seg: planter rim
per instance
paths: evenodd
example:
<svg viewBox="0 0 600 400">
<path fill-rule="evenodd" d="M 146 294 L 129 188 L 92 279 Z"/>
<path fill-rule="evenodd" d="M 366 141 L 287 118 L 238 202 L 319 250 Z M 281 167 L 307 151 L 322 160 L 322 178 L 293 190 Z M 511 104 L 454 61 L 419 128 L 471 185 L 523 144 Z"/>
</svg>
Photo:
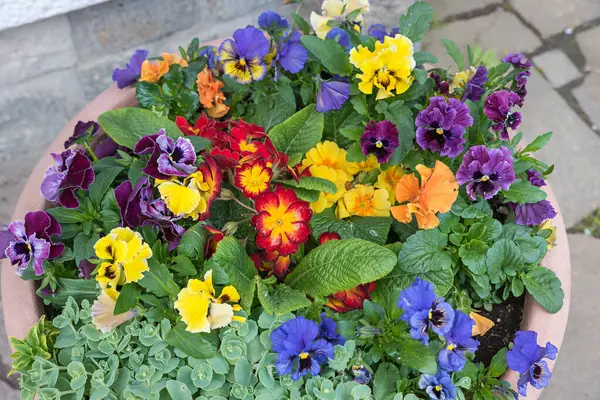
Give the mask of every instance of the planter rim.
<svg viewBox="0 0 600 400">
<path fill-rule="evenodd" d="M 550 187 L 546 185 L 545 190 L 548 195 L 548 199 L 556 209 L 557 215 L 552 221 L 557 229 L 556 246 L 543 259 L 542 264 L 554 271 L 561 282 L 565 295 L 562 309 L 557 314 L 551 314 L 541 307 L 530 295 L 526 296 L 523 320 L 521 330 L 533 330 L 538 332 L 538 342 L 543 345 L 548 341 L 557 346 L 560 350 L 567 324 L 571 297 L 571 261 L 566 229 L 556 197 Z M 40 193 L 40 187 L 46 168 L 53 163 L 50 153 L 62 152 L 65 140 L 72 134 L 74 127 L 78 121 L 97 120 L 98 116 L 107 110 L 129 107 L 137 105 L 134 88 L 118 89 L 114 84 L 93 100 L 64 127 L 42 156 L 29 177 L 18 200 L 11 220 L 22 219 L 26 212 L 47 209 L 47 203 Z M 24 281 L 15 272 L 9 261 L 5 259 L 2 263 L 1 279 L 2 291 L 2 303 L 6 332 L 9 337 L 23 338 L 43 314 L 43 305 L 41 300 L 35 293 L 35 281 Z M 518 374 L 509 370 L 501 378 L 510 382 L 515 390 Z M 527 399 L 534 400 L 539 398 L 542 391 L 529 386 Z M 556 360 L 548 360 L 549 369 L 553 370 Z"/>
</svg>

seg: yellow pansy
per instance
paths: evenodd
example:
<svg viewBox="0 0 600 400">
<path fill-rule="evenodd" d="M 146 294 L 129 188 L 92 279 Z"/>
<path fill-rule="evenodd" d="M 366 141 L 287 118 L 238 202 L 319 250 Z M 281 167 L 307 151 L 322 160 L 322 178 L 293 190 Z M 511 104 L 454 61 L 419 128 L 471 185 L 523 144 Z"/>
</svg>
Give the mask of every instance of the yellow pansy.
<svg viewBox="0 0 600 400">
<path fill-rule="evenodd" d="M 142 278 L 144 272 L 148 270 L 148 265 L 147 260 L 152 257 L 152 251 L 146 242 L 144 243 L 141 235 L 129 228 L 115 228 L 106 236 L 98 240 L 94 246 L 96 256 L 102 260 L 96 276 L 96 279 L 102 288 L 112 287 L 114 289 L 116 286 L 131 282 L 136 282 Z"/>
<path fill-rule="evenodd" d="M 114 315 L 114 312 L 118 295 L 115 289 L 110 289 L 103 290 L 97 299 L 93 303 L 91 310 L 92 323 L 97 329 L 103 333 L 107 333 L 122 324 L 135 317 L 136 313 L 135 308 L 120 314 Z"/>
<path fill-rule="evenodd" d="M 457 88 L 464 88 L 467 82 L 472 78 L 476 71 L 475 67 L 471 66 L 470 68 L 459 72 L 454 75 L 450 84 L 449 89 L 451 93 Z"/>
<path fill-rule="evenodd" d="M 553 220 L 549 219 L 545 221 L 539 226 L 539 230 L 550 230 L 551 234 L 546 238 L 547 245 L 547 249 L 548 251 L 555 247 L 556 245 L 557 233 L 557 229 L 552 223 L 552 221 Z"/>
<path fill-rule="evenodd" d="M 312 176 L 328 180 L 332 182 L 337 186 L 337 193 L 329 193 L 321 192 L 318 200 L 310 204 L 311 209 L 316 213 L 319 213 L 332 206 L 343 196 L 346 191 L 344 175 L 340 178 L 335 169 L 323 165 L 317 166 L 311 166 L 310 172 Z"/>
<path fill-rule="evenodd" d="M 380 189 L 376 189 L 370 185 L 362 185 L 358 184 L 352 189 L 345 193 L 338 203 L 336 211 L 336 216 L 340 219 L 355 215 L 360 216 L 389 216 L 391 205 L 388 199 L 389 196 L 386 190 Z"/>
<path fill-rule="evenodd" d="M 212 270 L 210 270 L 204 275 L 204 280 L 194 279 L 190 279 L 187 286 L 180 291 L 174 306 L 178 310 L 183 322 L 187 325 L 186 330 L 193 333 L 206 332 L 226 326 L 233 321 L 237 321 L 244 322 L 245 318 L 234 315 L 234 312 L 242 310 L 240 306 L 236 304 L 229 304 L 239 302 L 240 298 L 239 294 L 233 285 L 224 287 L 219 297 L 215 297 L 215 290 L 212 283 Z"/>
<path fill-rule="evenodd" d="M 323 141 L 307 152 L 305 158 L 302 162 L 301 170 L 308 168 L 311 175 L 315 176 L 313 172 L 316 169 L 313 167 L 326 166 L 336 171 L 338 181 L 342 181 L 347 182 L 351 180 L 353 175 L 357 173 L 358 171 L 356 164 L 346 160 L 346 150 L 340 148 L 335 142 L 329 141 Z"/>
<path fill-rule="evenodd" d="M 389 200 L 391 204 L 394 204 L 396 200 L 395 193 L 396 186 L 400 179 L 405 173 L 403 167 L 399 165 L 395 165 L 390 167 L 378 175 L 377 180 L 374 186 L 377 188 L 386 190 L 389 195 Z"/>
<path fill-rule="evenodd" d="M 329 25 L 329 21 L 342 21 L 344 20 L 353 23 L 360 23 L 363 19 L 364 14 L 368 12 L 370 6 L 368 0 L 324 0 L 322 4 L 322 15 L 312 12 L 310 16 L 310 22 L 316 35 L 323 40 L 327 34 L 334 27 Z M 348 20 L 348 16 L 360 8 L 360 10 L 352 20 Z"/>
</svg>

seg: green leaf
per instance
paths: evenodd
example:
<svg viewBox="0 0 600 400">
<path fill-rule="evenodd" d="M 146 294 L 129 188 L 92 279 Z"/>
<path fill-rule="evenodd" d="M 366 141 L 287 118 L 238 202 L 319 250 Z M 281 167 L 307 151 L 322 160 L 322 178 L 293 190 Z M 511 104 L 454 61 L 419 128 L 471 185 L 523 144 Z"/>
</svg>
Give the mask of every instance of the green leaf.
<svg viewBox="0 0 600 400">
<path fill-rule="evenodd" d="M 400 145 L 395 151 L 389 161 L 390 165 L 398 164 L 403 160 L 406 154 L 413 146 L 416 135 L 413 117 L 410 109 L 399 100 L 389 104 L 384 112 L 385 117 L 396 125 L 399 133 Z"/>
<path fill-rule="evenodd" d="M 290 104 L 292 107 L 296 108 L 296 101 L 294 92 L 292 88 L 290 80 L 284 75 L 281 75 L 275 85 L 278 92 L 281 96 L 283 100 Z"/>
<path fill-rule="evenodd" d="M 138 283 L 149 292 L 160 297 L 171 295 L 177 295 L 179 291 L 179 287 L 173 280 L 167 267 L 153 258 L 148 260 L 148 265 L 149 269 L 143 273 L 143 278 Z"/>
<path fill-rule="evenodd" d="M 521 151 L 522 153 L 535 152 L 543 148 L 548 143 L 551 138 L 553 134 L 552 132 L 548 132 L 546 133 L 538 136 Z"/>
<path fill-rule="evenodd" d="M 186 331 L 186 325 L 182 322 L 180 322 L 171 329 L 166 335 L 165 340 L 168 344 L 180 350 L 189 356 L 198 359 L 205 359 L 213 357 L 216 355 L 217 346 L 211 336 L 203 333 L 193 333 Z"/>
<path fill-rule="evenodd" d="M 461 52 L 460 48 L 454 41 L 447 39 L 442 38 L 442 41 L 446 49 L 447 53 L 455 62 L 458 68 L 458 71 L 462 71 L 464 68 L 465 62 L 463 54 Z"/>
<path fill-rule="evenodd" d="M 360 162 L 366 159 L 363 153 L 359 142 L 355 142 L 348 148 L 346 156 L 347 161 L 354 162 Z"/>
<path fill-rule="evenodd" d="M 337 186 L 332 182 L 328 180 L 322 178 L 314 177 L 301 177 L 299 183 L 294 180 L 279 181 L 280 183 L 293 188 L 300 188 L 333 194 L 337 193 Z"/>
<path fill-rule="evenodd" d="M 285 121 L 274 127 L 269 131 L 269 136 L 276 148 L 280 151 L 290 155 L 296 153 L 305 153 L 317 144 L 321 140 L 324 126 L 324 114 L 317 112 L 313 103 L 302 110 L 296 113 Z"/>
<path fill-rule="evenodd" d="M 417 1 L 409 7 L 406 14 L 400 17 L 400 33 L 409 38 L 414 43 L 420 41 L 427 30 L 429 30 L 430 24 L 434 11 L 432 6 L 423 1 Z"/>
<path fill-rule="evenodd" d="M 397 388 L 396 383 L 401 378 L 399 369 L 394 365 L 390 363 L 384 363 L 380 364 L 374 377 L 373 389 L 375 400 L 384 400 L 388 395 L 396 393 Z"/>
<path fill-rule="evenodd" d="M 144 162 L 140 159 L 135 159 L 129 168 L 128 172 L 127 172 L 129 180 L 131 181 L 132 187 L 136 187 L 135 186 L 142 177 L 146 175 L 143 171 L 144 166 L 145 168 L 145 162 Z"/>
<path fill-rule="evenodd" d="M 292 12 L 292 18 L 294 22 L 300 29 L 303 33 L 305 35 L 309 35 L 311 30 L 309 24 L 303 17 L 298 14 L 294 12 L 293 14 Z"/>
<path fill-rule="evenodd" d="M 193 400 L 192 394 L 190 390 L 185 383 L 174 380 L 168 380 L 165 385 L 168 393 L 172 399 L 183 400 Z"/>
<path fill-rule="evenodd" d="M 45 209 L 48 214 L 52 215 L 59 223 L 64 224 L 77 223 L 84 222 L 85 218 L 84 214 L 76 209 L 70 209 L 61 207 Z"/>
<path fill-rule="evenodd" d="M 547 195 L 542 189 L 533 185 L 527 181 L 519 181 L 521 182 L 516 182 L 511 185 L 508 191 L 503 191 L 502 193 L 507 200 L 513 202 L 521 204 L 530 203 L 535 203 L 545 199 Z"/>
<path fill-rule="evenodd" d="M 306 189 L 298 187 L 294 187 L 293 189 L 296 194 L 300 199 L 310 203 L 315 202 L 319 199 L 320 195 L 320 192 L 315 190 Z"/>
<path fill-rule="evenodd" d="M 113 314 L 116 315 L 126 312 L 132 309 L 136 306 L 138 298 L 142 293 L 138 285 L 132 282 L 124 285 L 121 289 L 115 307 Z"/>
<path fill-rule="evenodd" d="M 356 112 L 361 115 L 367 116 L 369 115 L 368 106 L 366 100 L 366 96 L 364 95 L 360 95 L 354 97 L 350 99 L 350 102 L 353 106 Z"/>
<path fill-rule="evenodd" d="M 419 84 L 424 84 L 424 83 L 428 78 L 428 71 L 427 71 L 424 69 L 419 68 L 415 68 L 413 71 L 413 73 L 417 82 L 421 83 Z"/>
<path fill-rule="evenodd" d="M 468 234 L 470 239 L 478 239 L 484 242 L 488 242 L 494 240 L 499 237 L 502 233 L 503 228 L 501 223 L 497 220 L 492 218 L 486 218 L 480 222 L 476 222 L 469 228 L 469 232 Z"/>
<path fill-rule="evenodd" d="M 283 122 L 290 117 L 293 116 L 296 111 L 296 107 L 293 107 L 289 102 L 285 101 L 279 93 L 272 96 L 274 98 L 269 98 L 265 101 L 258 104 L 255 111 L 254 115 L 248 118 L 248 122 L 256 124 L 264 127 L 265 131 L 269 132 L 274 126 Z"/>
<path fill-rule="evenodd" d="M 397 345 L 400 361 L 403 364 L 409 367 L 417 370 L 425 374 L 434 375 L 437 371 L 437 354 L 433 348 L 426 346 L 415 340 L 401 340 Z"/>
<path fill-rule="evenodd" d="M 182 136 L 182 133 L 174 122 L 165 117 L 158 117 L 152 111 L 140 108 L 122 108 L 105 112 L 98 117 L 98 122 L 102 128 L 116 143 L 128 148 L 133 149 L 139 140 L 144 136 L 157 133 L 160 129 L 164 129 L 169 137 L 176 138 Z"/>
<path fill-rule="evenodd" d="M 523 260 L 519 249 L 515 243 L 506 239 L 500 239 L 494 243 L 487 253 L 487 261 L 486 261 L 490 282 L 494 284 L 502 283 L 506 278 L 507 274 L 514 274 L 522 264 Z"/>
<path fill-rule="evenodd" d="M 329 241 L 319 246 L 305 256 L 300 263 L 284 282 L 292 288 L 302 290 L 311 297 L 324 296 L 353 288 L 360 284 L 368 283 L 381 278 L 391 271 L 396 261 L 396 255 L 385 247 L 360 239 L 353 239 Z"/>
<path fill-rule="evenodd" d="M 492 217 L 493 212 L 490 206 L 487 202 L 483 200 L 473 204 L 468 204 L 463 198 L 459 196 L 457 201 L 453 205 L 451 211 L 453 213 L 464 218 L 470 219 L 472 218 L 479 219 Z"/>
<path fill-rule="evenodd" d="M 94 182 L 89 186 L 89 193 L 90 199 L 95 206 L 99 205 L 104 195 L 113 182 L 117 176 L 123 169 L 123 167 L 114 167 L 103 170 L 102 172 L 95 176 Z"/>
<path fill-rule="evenodd" d="M 301 39 L 303 45 L 320 60 L 324 67 L 329 70 L 330 73 L 342 76 L 347 76 L 351 74 L 353 70 L 353 68 L 343 47 L 337 43 L 331 40 L 323 40 L 315 36 L 304 35 Z"/>
<path fill-rule="evenodd" d="M 53 296 L 46 296 L 42 295 L 39 289 L 35 292 L 45 300 L 51 303 L 62 305 L 66 304 L 68 298 L 73 297 L 78 303 L 85 299 L 92 302 L 98 297 L 100 290 L 95 280 L 77 279 L 58 278 L 55 293 Z"/>
<path fill-rule="evenodd" d="M 413 56 L 415 60 L 416 65 L 430 64 L 434 64 L 438 62 L 438 60 L 436 56 L 430 53 L 426 52 L 418 51 L 420 52 L 415 52 Z"/>
<path fill-rule="evenodd" d="M 484 242 L 477 240 L 473 240 L 463 245 L 459 249 L 459 255 L 462 261 L 473 274 L 480 275 L 484 275 L 487 269 L 486 262 L 486 257 L 489 247 Z"/>
<path fill-rule="evenodd" d="M 553 271 L 545 267 L 540 266 L 534 268 L 527 273 L 521 276 L 523 282 L 527 290 L 534 298 L 538 302 L 548 311 L 552 313 L 556 313 L 561 309 L 563 304 L 564 294 L 562 287 L 561 282 Z"/>
<path fill-rule="evenodd" d="M 191 260 L 198 260 L 203 263 L 205 256 L 205 250 L 208 234 L 201 221 L 185 231 L 177 248 L 177 253 L 186 257 Z"/>
<path fill-rule="evenodd" d="M 508 352 L 508 348 L 502 348 L 496 353 L 492 359 L 490 364 L 487 370 L 487 376 L 495 378 L 499 377 L 507 370 L 506 353 Z"/>
<path fill-rule="evenodd" d="M 94 244 L 100 239 L 98 234 L 91 235 L 87 235 L 81 232 L 74 239 L 73 248 L 74 256 L 75 254 L 76 265 L 79 265 L 82 260 L 86 260 L 91 258 L 95 256 Z"/>
<path fill-rule="evenodd" d="M 340 134 L 341 134 L 345 137 L 353 141 L 358 141 L 364 132 L 365 131 L 364 127 L 352 126 L 348 126 L 339 130 Z"/>
<path fill-rule="evenodd" d="M 182 254 L 180 254 L 172 259 L 172 264 L 170 268 L 172 270 L 183 276 L 192 276 L 197 274 L 198 270 L 190 259 Z"/>
<path fill-rule="evenodd" d="M 257 276 L 257 295 L 261 305 L 265 311 L 271 314 L 282 315 L 303 308 L 310 306 L 312 303 L 307 298 L 305 294 L 299 290 L 295 290 L 284 284 L 278 284 L 270 294 L 269 287 Z"/>
<path fill-rule="evenodd" d="M 197 153 L 205 149 L 209 144 L 210 146 L 210 140 L 200 136 L 187 136 L 186 138 L 191 142 L 194 148 Z"/>
<path fill-rule="evenodd" d="M 322 234 L 326 232 L 335 232 L 339 234 L 342 239 L 346 239 L 357 238 L 367 240 L 381 245 L 385 244 L 393 219 L 389 217 L 362 217 L 354 216 L 343 220 L 331 219 L 321 214 L 314 214 L 309 224 L 311 228 L 313 236 L 317 242 Z"/>
<path fill-rule="evenodd" d="M 229 275 L 229 284 L 234 286 L 239 293 L 241 298 L 240 303 L 244 309 L 250 309 L 253 301 L 255 289 L 255 276 L 258 275 L 253 262 L 248 256 L 243 246 L 234 237 L 228 236 L 219 242 L 215 253 L 211 259 Z"/>
<path fill-rule="evenodd" d="M 136 83 L 136 97 L 141 107 L 150 110 L 156 105 L 164 105 L 165 99 L 162 98 L 160 86 L 157 84 L 144 81 Z"/>
<path fill-rule="evenodd" d="M 430 230 L 421 230 L 409 238 L 403 246 L 398 257 L 398 266 L 402 271 L 416 273 L 437 270 L 450 269 L 452 265 L 452 258 L 449 253 L 445 252 L 444 250 L 448 243 L 448 235 L 444 234 L 438 229 L 432 229 Z"/>
</svg>

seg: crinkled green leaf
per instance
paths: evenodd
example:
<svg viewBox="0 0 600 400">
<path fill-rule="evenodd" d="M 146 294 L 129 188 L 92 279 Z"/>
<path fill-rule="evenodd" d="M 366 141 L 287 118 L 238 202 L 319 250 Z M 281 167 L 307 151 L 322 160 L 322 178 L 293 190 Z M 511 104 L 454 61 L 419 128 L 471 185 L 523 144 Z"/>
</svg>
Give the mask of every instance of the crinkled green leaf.
<svg viewBox="0 0 600 400">
<path fill-rule="evenodd" d="M 294 180 L 290 180 L 280 181 L 280 183 L 293 188 L 300 188 L 333 194 L 337 193 L 337 186 L 332 182 L 328 180 L 322 178 L 314 177 L 305 177 L 301 178 L 299 183 Z"/>
<path fill-rule="evenodd" d="M 199 359 L 207 359 L 215 356 L 217 348 L 216 340 L 213 336 L 203 333 L 193 333 L 186 331 L 186 323 L 180 322 L 171 329 L 166 335 L 165 340 L 168 344 L 184 352 L 189 356 Z"/>
<path fill-rule="evenodd" d="M 274 127 L 269 131 L 269 136 L 277 150 L 290 155 L 296 153 L 305 153 L 321 141 L 324 125 L 324 114 L 317 112 L 314 104 L 311 104 L 293 115 L 285 121 Z"/>
<path fill-rule="evenodd" d="M 383 245 L 386 241 L 392 222 L 392 218 L 388 217 L 361 217 L 355 216 L 342 220 L 328 218 L 324 215 L 320 214 L 315 214 L 309 223 L 311 228 L 313 236 L 317 241 L 324 232 L 334 232 L 339 234 L 342 239 L 359 238 Z"/>
<path fill-rule="evenodd" d="M 208 233 L 201 222 L 200 222 L 185 231 L 177 248 L 177 254 L 185 256 L 191 260 L 195 260 L 204 261 L 205 253 L 205 249 Z"/>
<path fill-rule="evenodd" d="M 462 261 L 469 269 L 473 273 L 477 275 L 481 275 L 485 273 L 487 269 L 486 262 L 486 257 L 489 247 L 484 242 L 477 240 L 473 240 L 459 247 L 459 255 Z"/>
<path fill-rule="evenodd" d="M 257 278 L 257 296 L 264 310 L 272 314 L 280 315 L 310 306 L 311 302 L 307 298 L 304 292 L 292 289 L 288 286 L 284 284 L 277 284 L 272 292 L 269 291 L 269 287 L 263 283 L 262 279 Z"/>
<path fill-rule="evenodd" d="M 334 41 L 330 40 L 323 40 L 315 36 L 304 35 L 301 39 L 303 45 L 320 60 L 323 65 L 330 73 L 342 76 L 347 76 L 351 74 L 353 70 L 353 68 L 343 47 Z"/>
<path fill-rule="evenodd" d="M 251 307 L 255 291 L 255 277 L 257 274 L 254 264 L 239 241 L 233 237 L 229 236 L 219 242 L 215 253 L 211 259 L 221 268 L 226 272 L 229 278 L 229 284 L 234 286 L 240 294 L 242 307 L 249 310 Z"/>
<path fill-rule="evenodd" d="M 506 278 L 507 275 L 513 275 L 523 263 L 521 252 L 515 243 L 506 239 L 500 239 L 494 243 L 487 253 L 487 270 L 491 283 L 496 284 L 503 282 Z"/>
<path fill-rule="evenodd" d="M 557 313 L 562 308 L 563 304 L 564 294 L 561 282 L 553 271 L 545 267 L 540 266 L 533 269 L 527 273 L 521 276 L 523 282 L 527 290 L 534 298 L 538 302 L 548 311 L 552 313 Z"/>
</svg>

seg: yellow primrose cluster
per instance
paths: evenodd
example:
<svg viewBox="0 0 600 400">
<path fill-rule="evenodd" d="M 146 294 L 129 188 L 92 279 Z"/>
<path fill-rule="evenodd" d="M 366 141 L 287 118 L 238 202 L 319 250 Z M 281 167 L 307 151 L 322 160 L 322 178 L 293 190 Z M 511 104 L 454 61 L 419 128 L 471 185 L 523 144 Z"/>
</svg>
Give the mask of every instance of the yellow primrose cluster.
<svg viewBox="0 0 600 400">
<path fill-rule="evenodd" d="M 353 65 L 360 69 L 362 73 L 356 75 L 361 81 L 358 86 L 361 91 L 366 94 L 372 94 L 375 85 L 378 90 L 376 99 L 383 99 L 396 94 L 404 93 L 411 85 L 414 79 L 412 72 L 416 64 L 413 55 L 413 42 L 402 34 L 398 34 L 393 37 L 386 36 L 383 42 L 377 41 L 373 52 L 366 47 L 360 45 L 350 51 L 350 60 Z"/>
<path fill-rule="evenodd" d="M 355 184 L 351 183 L 359 172 L 369 172 L 381 168 L 374 155 L 370 155 L 365 161 L 358 163 L 346 161 L 346 150 L 340 148 L 335 142 L 324 141 L 308 151 L 305 158 L 302 162 L 301 171 L 308 170 L 312 176 L 328 180 L 336 184 L 337 190 L 335 194 L 321 192 L 318 200 L 310 204 L 314 213 L 319 213 L 337 204 L 336 212 L 337 218 L 346 218 L 350 216 L 389 216 L 391 205 L 394 201 L 396 184 L 404 174 L 402 166 L 392 166 L 380 172 L 375 185 Z"/>
<path fill-rule="evenodd" d="M 175 307 L 179 312 L 183 321 L 187 326 L 186 330 L 193 333 L 205 332 L 209 332 L 213 329 L 221 328 L 228 325 L 233 321 L 245 322 L 246 318 L 239 316 L 235 316 L 234 313 L 243 309 L 237 304 L 241 298 L 234 286 L 225 286 L 220 294 L 217 298 L 213 285 L 212 278 L 212 270 L 210 270 L 204 275 L 204 280 L 194 279 L 189 280 L 187 286 L 181 290 L 175 303 Z"/>
</svg>

